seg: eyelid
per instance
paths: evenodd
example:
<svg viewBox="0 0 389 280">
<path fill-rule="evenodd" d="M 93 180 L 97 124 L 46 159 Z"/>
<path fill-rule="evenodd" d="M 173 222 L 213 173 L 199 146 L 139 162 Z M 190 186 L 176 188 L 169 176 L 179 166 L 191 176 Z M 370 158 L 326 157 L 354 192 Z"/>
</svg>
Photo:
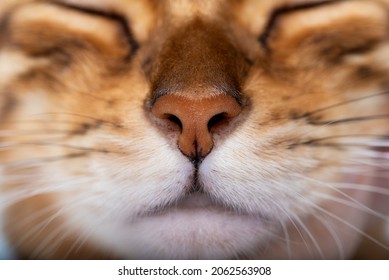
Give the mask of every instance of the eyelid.
<svg viewBox="0 0 389 280">
<path fill-rule="evenodd" d="M 92 16 L 96 16 L 108 19 L 118 23 L 123 29 L 123 32 L 127 39 L 128 43 L 131 47 L 132 50 L 135 51 L 140 47 L 134 38 L 134 37 L 129 26 L 128 20 L 123 16 L 117 13 L 109 12 L 101 10 L 94 8 L 89 8 L 85 6 L 79 6 L 71 4 L 57 2 L 52 4 L 68 9 L 80 12 L 80 13 L 87 14 Z"/>
<path fill-rule="evenodd" d="M 58 37 L 63 36 L 62 32 L 64 33 L 68 32 L 76 37 L 82 37 L 91 39 L 93 41 L 98 41 L 100 45 L 106 48 L 118 46 L 122 48 L 130 48 L 131 55 L 138 49 L 138 45 L 132 36 L 130 30 L 124 17 L 117 15 L 64 4 L 52 3 L 33 3 L 22 6 L 13 13 L 11 20 L 12 30 L 19 30 L 12 36 L 24 42 L 23 35 L 31 38 L 31 34 L 37 33 L 48 34 L 50 29 L 55 30 L 55 27 L 59 29 Z"/>
<path fill-rule="evenodd" d="M 326 5 L 333 4 L 337 2 L 337 0 L 317 0 L 319 1 L 301 2 L 297 2 L 297 4 L 284 6 L 279 7 L 273 10 L 265 27 L 263 32 L 259 37 L 259 41 L 266 50 L 268 48 L 267 43 L 268 38 L 272 32 L 273 29 L 276 24 L 277 20 L 283 16 L 283 15 L 292 13 L 298 11 L 315 8 Z"/>
</svg>

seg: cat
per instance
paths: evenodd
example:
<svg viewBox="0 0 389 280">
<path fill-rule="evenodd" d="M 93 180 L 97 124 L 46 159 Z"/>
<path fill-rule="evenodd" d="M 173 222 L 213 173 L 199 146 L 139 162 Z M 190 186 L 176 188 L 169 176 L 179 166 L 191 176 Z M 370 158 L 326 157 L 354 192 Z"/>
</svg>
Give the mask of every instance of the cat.
<svg viewBox="0 0 389 280">
<path fill-rule="evenodd" d="M 2 258 L 37 259 L 383 259 L 389 259 L 388 209 L 389 201 L 389 0 L 320 1 L 310 0 L 161 0 L 83 0 L 36 1 L 32 0 L 6 0 L 0 5 L 0 198 Z"/>
</svg>

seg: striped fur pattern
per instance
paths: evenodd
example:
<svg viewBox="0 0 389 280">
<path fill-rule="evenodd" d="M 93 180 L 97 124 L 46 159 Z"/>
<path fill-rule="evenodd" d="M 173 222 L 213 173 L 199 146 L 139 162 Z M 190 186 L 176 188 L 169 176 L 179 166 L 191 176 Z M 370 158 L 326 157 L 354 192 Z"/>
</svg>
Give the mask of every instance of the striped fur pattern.
<svg viewBox="0 0 389 280">
<path fill-rule="evenodd" d="M 5 0 L 0 5 L 0 258 L 48 259 L 389 259 L 388 217 L 389 197 L 389 2 L 385 0 L 217 0 L 213 1 L 199 0 L 44 0 Z"/>
</svg>

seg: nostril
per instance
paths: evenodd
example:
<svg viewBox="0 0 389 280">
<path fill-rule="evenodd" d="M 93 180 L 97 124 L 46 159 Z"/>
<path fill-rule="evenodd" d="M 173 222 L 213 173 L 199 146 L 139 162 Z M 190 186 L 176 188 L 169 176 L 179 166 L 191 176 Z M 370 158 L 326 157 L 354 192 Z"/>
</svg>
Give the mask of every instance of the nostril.
<svg viewBox="0 0 389 280">
<path fill-rule="evenodd" d="M 181 120 L 176 116 L 172 114 L 165 114 L 165 119 L 166 119 L 172 123 L 176 125 L 180 128 L 180 131 L 182 131 L 183 127 Z"/>
<path fill-rule="evenodd" d="M 175 133 L 178 149 L 186 156 L 191 159 L 198 160 L 207 156 L 213 148 L 214 144 L 214 133 L 218 133 L 223 129 L 228 133 L 229 126 L 233 121 L 242 111 L 242 107 L 236 99 L 228 95 L 221 94 L 207 98 L 188 98 L 177 94 L 167 94 L 160 97 L 156 100 L 151 108 L 151 112 L 155 118 L 157 124 L 171 137 L 171 132 Z"/>
<path fill-rule="evenodd" d="M 229 118 L 228 115 L 228 113 L 224 112 L 217 114 L 210 119 L 207 125 L 209 133 L 210 132 L 214 130 L 227 123 Z"/>
</svg>

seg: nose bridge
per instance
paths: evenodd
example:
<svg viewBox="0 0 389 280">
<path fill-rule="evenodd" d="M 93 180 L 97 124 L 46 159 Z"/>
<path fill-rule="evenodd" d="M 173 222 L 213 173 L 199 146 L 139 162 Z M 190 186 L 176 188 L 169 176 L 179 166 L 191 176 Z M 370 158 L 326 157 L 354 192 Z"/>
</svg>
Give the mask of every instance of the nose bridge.
<svg viewBox="0 0 389 280">
<path fill-rule="evenodd" d="M 240 88 L 242 68 L 241 59 L 238 51 L 229 39 L 224 29 L 214 22 L 204 22 L 199 19 L 195 19 L 177 31 L 165 41 L 156 58 L 156 61 L 151 74 L 152 94 L 151 98 L 155 101 L 158 97 L 167 93 L 184 95 L 188 98 L 205 98 L 220 92 L 228 94 L 238 100 L 240 97 Z"/>
</svg>

